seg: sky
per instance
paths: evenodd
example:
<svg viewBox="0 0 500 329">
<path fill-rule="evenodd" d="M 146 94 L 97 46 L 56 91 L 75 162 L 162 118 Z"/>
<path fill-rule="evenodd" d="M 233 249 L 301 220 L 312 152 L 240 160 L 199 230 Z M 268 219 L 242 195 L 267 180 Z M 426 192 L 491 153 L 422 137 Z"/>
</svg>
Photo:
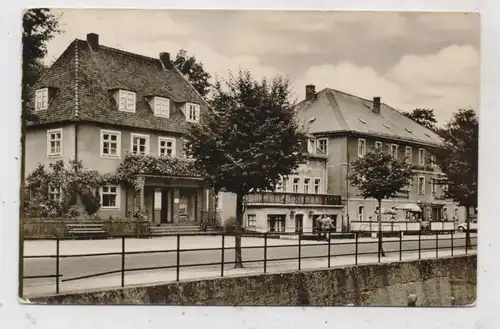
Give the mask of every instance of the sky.
<svg viewBox="0 0 500 329">
<path fill-rule="evenodd" d="M 331 88 L 369 99 L 379 95 L 384 103 L 403 111 L 410 111 L 416 108 L 433 108 L 440 125 L 448 121 L 459 108 L 473 108 L 479 112 L 480 17 L 477 13 L 383 12 L 286 11 L 250 11 L 198 10 L 194 11 L 166 10 L 141 10 L 66 9 L 52 11 L 60 17 L 60 25 L 64 32 L 49 42 L 46 63 L 51 64 L 75 38 L 83 39 L 91 32 L 99 34 L 100 44 L 156 58 L 160 52 L 170 52 L 173 59 L 179 49 L 184 49 L 203 63 L 205 68 L 212 76 L 224 79 L 230 71 L 236 72 L 239 68 L 250 70 L 256 79 L 278 75 L 288 76 L 293 86 L 294 97 L 298 102 L 305 97 L 305 85 L 313 83 L 318 91 L 324 88 Z"/>
</svg>

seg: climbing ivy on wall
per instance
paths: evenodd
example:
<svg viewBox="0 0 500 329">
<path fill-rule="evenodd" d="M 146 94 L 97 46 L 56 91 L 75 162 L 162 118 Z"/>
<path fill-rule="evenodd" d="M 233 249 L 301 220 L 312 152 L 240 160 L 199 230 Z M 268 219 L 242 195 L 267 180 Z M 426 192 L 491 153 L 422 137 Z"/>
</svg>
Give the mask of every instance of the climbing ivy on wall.
<svg viewBox="0 0 500 329">
<path fill-rule="evenodd" d="M 116 181 L 114 175 L 106 174 L 102 174 L 95 170 L 89 170 L 84 168 L 82 162 L 73 160 L 66 165 L 62 159 L 53 163 L 49 164 L 48 168 L 40 164 L 27 178 L 26 191 L 28 200 L 25 204 L 25 212 L 27 217 L 67 217 L 72 218 L 80 215 L 78 204 L 78 199 L 82 202 L 85 212 L 89 215 L 93 215 L 99 210 L 100 206 L 99 194 L 97 191 L 99 187 L 107 183 Z"/>
<path fill-rule="evenodd" d="M 176 157 L 158 157 L 151 155 L 137 155 L 128 153 L 116 172 L 115 178 L 119 181 L 132 186 L 135 186 L 135 176 L 139 174 L 166 175 L 171 176 L 186 176 L 193 177 L 203 175 L 196 168 L 193 161 L 184 158 Z"/>
</svg>

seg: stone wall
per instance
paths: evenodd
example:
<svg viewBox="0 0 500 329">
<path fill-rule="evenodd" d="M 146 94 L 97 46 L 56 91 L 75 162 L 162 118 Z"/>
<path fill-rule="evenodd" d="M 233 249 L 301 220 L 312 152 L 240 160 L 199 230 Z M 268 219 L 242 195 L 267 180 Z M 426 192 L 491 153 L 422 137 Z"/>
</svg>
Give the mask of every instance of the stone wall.
<svg viewBox="0 0 500 329">
<path fill-rule="evenodd" d="M 340 306 L 350 304 L 358 306 L 406 306 L 408 293 L 417 294 L 417 306 L 462 306 L 474 304 L 476 297 L 476 271 L 477 257 L 474 255 L 396 263 L 366 265 L 317 270 L 214 279 L 208 280 L 179 282 L 147 287 L 137 287 L 106 291 L 49 297 L 33 300 L 34 302 L 54 304 L 144 304 L 197 305 L 299 305 L 322 306 Z"/>
</svg>

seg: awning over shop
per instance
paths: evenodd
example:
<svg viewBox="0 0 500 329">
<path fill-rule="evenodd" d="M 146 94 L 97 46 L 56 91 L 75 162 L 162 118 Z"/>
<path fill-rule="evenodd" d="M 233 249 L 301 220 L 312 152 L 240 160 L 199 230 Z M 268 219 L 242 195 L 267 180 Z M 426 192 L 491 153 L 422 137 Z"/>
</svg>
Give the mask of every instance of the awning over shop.
<svg viewBox="0 0 500 329">
<path fill-rule="evenodd" d="M 395 207 L 395 209 L 400 210 L 402 210 L 412 212 L 421 212 L 422 210 L 417 204 L 411 203 L 406 203 L 408 204 L 403 204 Z"/>
</svg>

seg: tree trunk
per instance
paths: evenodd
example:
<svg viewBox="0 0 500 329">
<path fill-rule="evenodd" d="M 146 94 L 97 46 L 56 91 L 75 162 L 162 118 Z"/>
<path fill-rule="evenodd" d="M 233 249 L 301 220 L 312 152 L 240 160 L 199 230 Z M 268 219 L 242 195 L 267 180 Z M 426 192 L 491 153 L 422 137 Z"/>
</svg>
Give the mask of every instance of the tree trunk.
<svg viewBox="0 0 500 329">
<path fill-rule="evenodd" d="M 378 218 L 378 252 L 379 256 L 385 257 L 385 255 L 382 244 L 382 213 L 381 200 L 378 200 L 379 209 Z"/>
<path fill-rule="evenodd" d="M 241 241 L 241 230 L 243 218 L 243 194 L 237 194 L 236 207 L 235 240 L 235 268 L 243 268 L 242 258 Z"/>
<path fill-rule="evenodd" d="M 469 214 L 470 210 L 468 205 L 466 208 L 466 225 L 466 248 L 468 251 L 471 247 L 470 234 L 470 216 Z"/>
<path fill-rule="evenodd" d="M 25 118 L 22 115 L 21 122 L 21 148 L 20 161 L 21 165 L 20 182 L 20 188 L 19 219 L 19 251 L 18 274 L 19 278 L 18 283 L 18 294 L 22 299 L 23 293 L 23 285 L 24 263 L 23 259 L 24 253 L 24 243 L 23 239 L 25 214 L 24 213 L 25 191 L 25 152 L 26 130 Z"/>
</svg>

